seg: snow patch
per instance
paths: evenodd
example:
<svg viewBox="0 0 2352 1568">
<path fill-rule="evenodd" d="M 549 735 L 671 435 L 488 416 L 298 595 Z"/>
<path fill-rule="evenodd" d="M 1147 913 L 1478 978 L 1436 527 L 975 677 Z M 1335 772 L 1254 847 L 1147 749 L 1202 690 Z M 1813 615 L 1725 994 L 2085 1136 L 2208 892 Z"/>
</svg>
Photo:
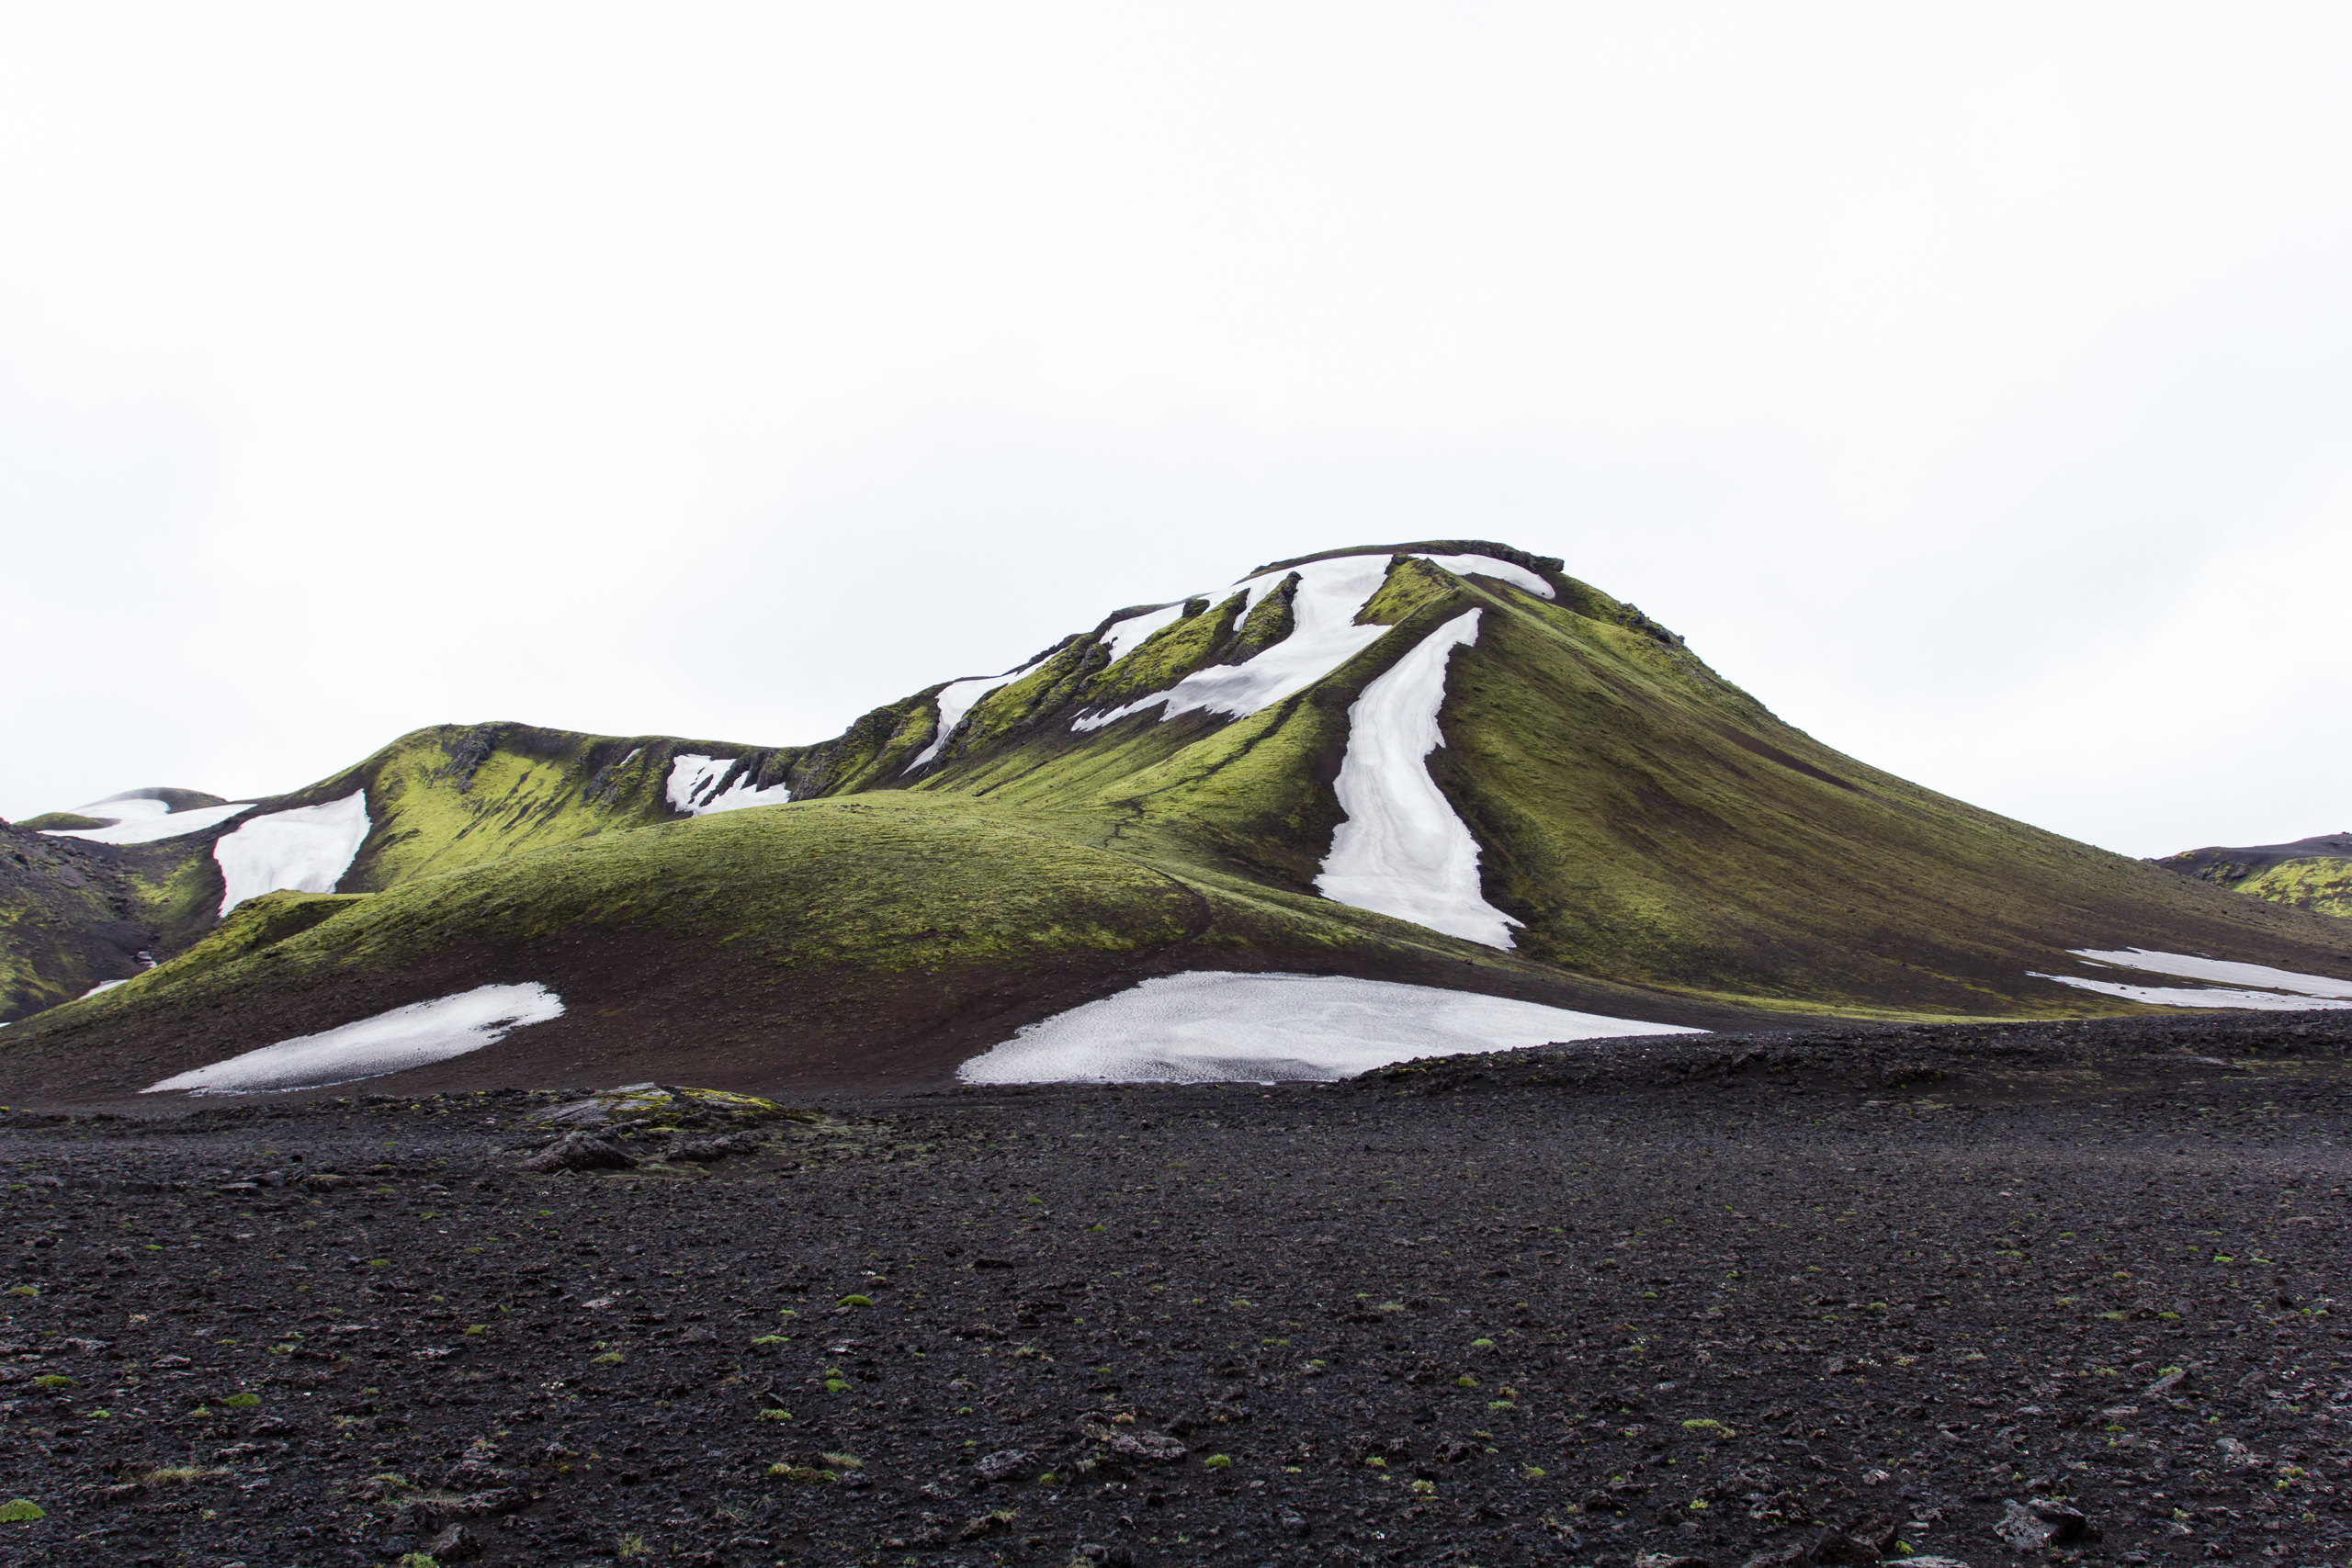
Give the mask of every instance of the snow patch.
<svg viewBox="0 0 2352 1568">
<path fill-rule="evenodd" d="M 2031 976 L 2078 988 L 2159 1006 L 2286 1010 L 2352 1007 L 2352 980 L 2281 970 L 2270 966 L 2134 948 L 2126 950 L 2074 950 L 2074 955 L 2101 966 L 2222 984 L 2205 987 L 2165 987 L 2102 978 L 2036 974 Z"/>
<path fill-rule="evenodd" d="M 1301 580 L 1293 602 L 1294 627 L 1289 636 L 1239 665 L 1212 666 L 1188 675 L 1170 689 L 1098 714 L 1078 716 L 1070 724 L 1074 731 L 1089 732 L 1150 706 L 1160 706 L 1162 720 L 1200 709 L 1239 718 L 1262 710 L 1326 677 L 1385 636 L 1389 626 L 1356 625 L 1356 618 L 1385 579 L 1392 558 L 1381 555 L 1356 555 L 1318 560 L 1243 580 L 1247 609 L 1253 609 L 1295 570 Z M 1555 596 L 1549 584 L 1527 570 L 1487 556 L 1419 556 L 1459 575 L 1473 572 L 1497 577 L 1547 598 Z"/>
<path fill-rule="evenodd" d="M 902 773 L 909 773 L 933 761 L 972 707 L 989 693 L 1027 676 L 1044 665 L 1052 656 L 1051 650 L 1031 663 L 994 677 L 974 678 L 950 683 L 940 690 L 934 697 L 937 719 L 933 738 L 909 763 Z"/>
<path fill-rule="evenodd" d="M 1443 556 L 1424 554 L 1417 558 L 1428 560 L 1458 576 L 1484 575 L 1497 578 L 1545 599 L 1555 599 L 1555 592 L 1550 583 L 1532 570 L 1499 558 L 1473 554 Z"/>
<path fill-rule="evenodd" d="M 2271 992 L 2218 988 L 2162 987 L 2089 978 L 2032 973 L 2030 977 L 2048 979 L 2069 987 L 2153 1005 L 2184 1008 L 2240 1009 L 2261 1010 L 2301 1010 L 2352 1007 L 2352 1001 L 2325 1000 Z"/>
<path fill-rule="evenodd" d="M 787 803 L 791 798 L 788 784 L 779 784 L 762 789 L 753 787 L 752 773 L 747 769 L 729 787 L 719 787 L 740 760 L 681 753 L 674 758 L 666 786 L 667 800 L 673 809 L 693 817 L 758 806 Z"/>
<path fill-rule="evenodd" d="M 1102 635 L 1102 640 L 1111 650 L 1111 663 L 1115 663 L 1140 644 L 1183 616 L 1184 600 L 1114 623 Z"/>
<path fill-rule="evenodd" d="M 2164 953 L 2138 948 L 2119 951 L 2075 950 L 2075 955 L 2100 964 L 2192 979 L 2268 988 L 2314 997 L 2352 999 L 2352 980 L 2282 970 L 2258 964 Z"/>
<path fill-rule="evenodd" d="M 166 802 L 148 796 L 117 796 L 74 808 L 75 814 L 104 821 L 111 819 L 110 826 L 88 829 L 48 829 L 47 836 L 71 837 L 102 843 L 129 844 L 156 841 L 198 832 L 252 809 L 253 803 L 234 803 L 173 812 Z"/>
<path fill-rule="evenodd" d="M 1190 972 L 1147 980 L 1123 992 L 1030 1025 L 958 1068 L 960 1080 L 983 1084 L 1080 1081 L 1329 1081 L 1412 1058 L 1487 1052 L 1569 1041 L 1703 1031 L 1586 1013 L 1479 994 L 1384 981 L 1268 973 Z"/>
<path fill-rule="evenodd" d="M 243 901 L 277 890 L 331 893 L 351 864 L 370 829 L 364 789 L 337 801 L 274 812 L 251 819 L 217 841 L 212 852 L 224 877 L 224 895 L 220 912 L 223 917 Z"/>
<path fill-rule="evenodd" d="M 1515 945 L 1509 928 L 1520 923 L 1486 902 L 1481 895 L 1478 844 L 1429 773 L 1425 758 L 1443 742 L 1439 722 L 1452 649 L 1475 643 L 1482 612 L 1474 608 L 1434 629 L 1386 672 L 1367 685 L 1351 708 L 1349 739 L 1334 788 L 1344 816 L 1315 886 L 1335 902 L 1402 919 L 1442 932 L 1509 951 Z"/>
<path fill-rule="evenodd" d="M 401 1071 L 456 1057 L 497 1043 L 515 1029 L 560 1017 L 566 1010 L 560 997 L 538 983 L 487 985 L 453 996 L 409 1005 L 325 1032 L 300 1036 L 158 1081 L 141 1092 L 252 1093 L 314 1089 Z"/>
</svg>

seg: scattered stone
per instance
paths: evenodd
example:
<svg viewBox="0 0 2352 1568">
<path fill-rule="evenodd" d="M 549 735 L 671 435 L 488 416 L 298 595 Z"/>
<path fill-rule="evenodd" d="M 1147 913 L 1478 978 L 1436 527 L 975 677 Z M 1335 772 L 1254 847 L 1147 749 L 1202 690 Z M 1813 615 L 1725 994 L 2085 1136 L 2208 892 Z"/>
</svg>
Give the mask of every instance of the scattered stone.
<svg viewBox="0 0 2352 1568">
<path fill-rule="evenodd" d="M 2053 1498 L 2033 1498 L 2024 1503 L 2005 1499 L 2005 1517 L 1993 1528 L 1996 1535 L 2018 1551 L 2036 1551 L 2076 1541 L 2095 1541 L 2101 1538 L 2086 1516 L 2070 1505 Z"/>
<path fill-rule="evenodd" d="M 1833 1529 L 1826 1529 L 1811 1546 L 1809 1559 L 1812 1562 L 1823 1564 L 1872 1564 L 1880 1562 L 1883 1554 L 1876 1545 L 1849 1533 Z"/>
<path fill-rule="evenodd" d="M 1176 1438 L 1158 1434 L 1135 1432 L 1089 1421 L 1080 1425 L 1080 1435 L 1122 1457 L 1148 1462 L 1164 1463 L 1181 1461 L 1189 1451 L 1185 1444 Z"/>
<path fill-rule="evenodd" d="M 1702 1557 L 1658 1552 L 1639 1554 L 1634 1561 L 1634 1568 L 1713 1568 L 1708 1560 Z"/>
<path fill-rule="evenodd" d="M 426 1551 L 436 1564 L 461 1562 L 480 1558 L 484 1551 L 481 1540 L 463 1523 L 452 1523 L 432 1540 Z"/>
<path fill-rule="evenodd" d="M 1003 1481 L 1023 1473 L 1032 1463 L 1032 1456 L 1024 1450 L 1004 1450 L 989 1454 L 976 1461 L 973 1469 L 983 1480 L 992 1483 Z"/>
<path fill-rule="evenodd" d="M 605 1138 L 590 1132 L 577 1131 L 564 1134 L 544 1150 L 522 1161 L 522 1168 L 541 1173 L 605 1169 L 625 1169 L 636 1168 L 638 1161 Z"/>
</svg>

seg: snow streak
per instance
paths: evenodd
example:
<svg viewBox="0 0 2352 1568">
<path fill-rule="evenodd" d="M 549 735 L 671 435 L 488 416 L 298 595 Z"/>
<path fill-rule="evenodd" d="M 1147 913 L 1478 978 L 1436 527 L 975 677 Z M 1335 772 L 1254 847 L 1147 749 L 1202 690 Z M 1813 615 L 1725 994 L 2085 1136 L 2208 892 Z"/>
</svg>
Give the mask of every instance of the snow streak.
<svg viewBox="0 0 2352 1568">
<path fill-rule="evenodd" d="M 1428 772 L 1426 757 L 1444 742 L 1438 724 L 1452 649 L 1476 642 L 1481 612 L 1474 608 L 1437 627 L 1386 672 L 1367 685 L 1350 710 L 1350 737 L 1334 788 L 1346 818 L 1340 824 L 1316 885 L 1327 897 L 1504 950 L 1515 945 L 1509 928 L 1519 923 L 1484 901 L 1479 876 L 1479 846 Z"/>
</svg>

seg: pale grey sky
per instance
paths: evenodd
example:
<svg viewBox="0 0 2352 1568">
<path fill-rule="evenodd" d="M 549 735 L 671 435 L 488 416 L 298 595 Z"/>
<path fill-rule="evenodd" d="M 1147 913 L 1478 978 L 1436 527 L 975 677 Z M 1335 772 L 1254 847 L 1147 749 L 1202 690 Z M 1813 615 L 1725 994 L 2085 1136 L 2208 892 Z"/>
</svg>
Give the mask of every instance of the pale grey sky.
<svg viewBox="0 0 2352 1568">
<path fill-rule="evenodd" d="M 490 718 L 774 743 L 822 739 L 865 708 L 942 678 L 1000 670 L 1113 608 L 1227 581 L 1263 560 L 1351 543 L 1478 535 L 1519 542 L 1646 609 L 1789 720 L 1866 761 L 2028 820 L 2136 855 L 2352 827 L 2352 620 L 2337 601 L 2352 517 L 2352 19 L 2341 6 L 1026 5 L 0 5 L 0 814 L 15 818 L 145 784 L 254 795 L 299 786 L 424 723 Z"/>
</svg>

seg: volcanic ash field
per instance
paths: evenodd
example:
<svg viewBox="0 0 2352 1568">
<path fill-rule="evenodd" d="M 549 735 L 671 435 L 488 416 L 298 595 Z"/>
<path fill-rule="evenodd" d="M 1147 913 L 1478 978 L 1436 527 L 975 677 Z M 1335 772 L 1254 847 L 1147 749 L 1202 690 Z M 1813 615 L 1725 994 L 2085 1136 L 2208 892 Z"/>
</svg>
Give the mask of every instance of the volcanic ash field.
<svg viewBox="0 0 2352 1568">
<path fill-rule="evenodd" d="M 2010 1562 L 2340 1562 L 2348 1549 L 2352 1328 L 2344 1327 L 2348 1014 L 2320 1012 L 1629 1040 L 1410 1065 L 1334 1085 L 975 1088 L 812 1111 L 670 1089 L 208 1104 L 173 1122 L 13 1115 L 0 1133 L 12 1253 L 0 1330 L 0 1559 L 14 1563 L 1512 1563 Z"/>
</svg>

